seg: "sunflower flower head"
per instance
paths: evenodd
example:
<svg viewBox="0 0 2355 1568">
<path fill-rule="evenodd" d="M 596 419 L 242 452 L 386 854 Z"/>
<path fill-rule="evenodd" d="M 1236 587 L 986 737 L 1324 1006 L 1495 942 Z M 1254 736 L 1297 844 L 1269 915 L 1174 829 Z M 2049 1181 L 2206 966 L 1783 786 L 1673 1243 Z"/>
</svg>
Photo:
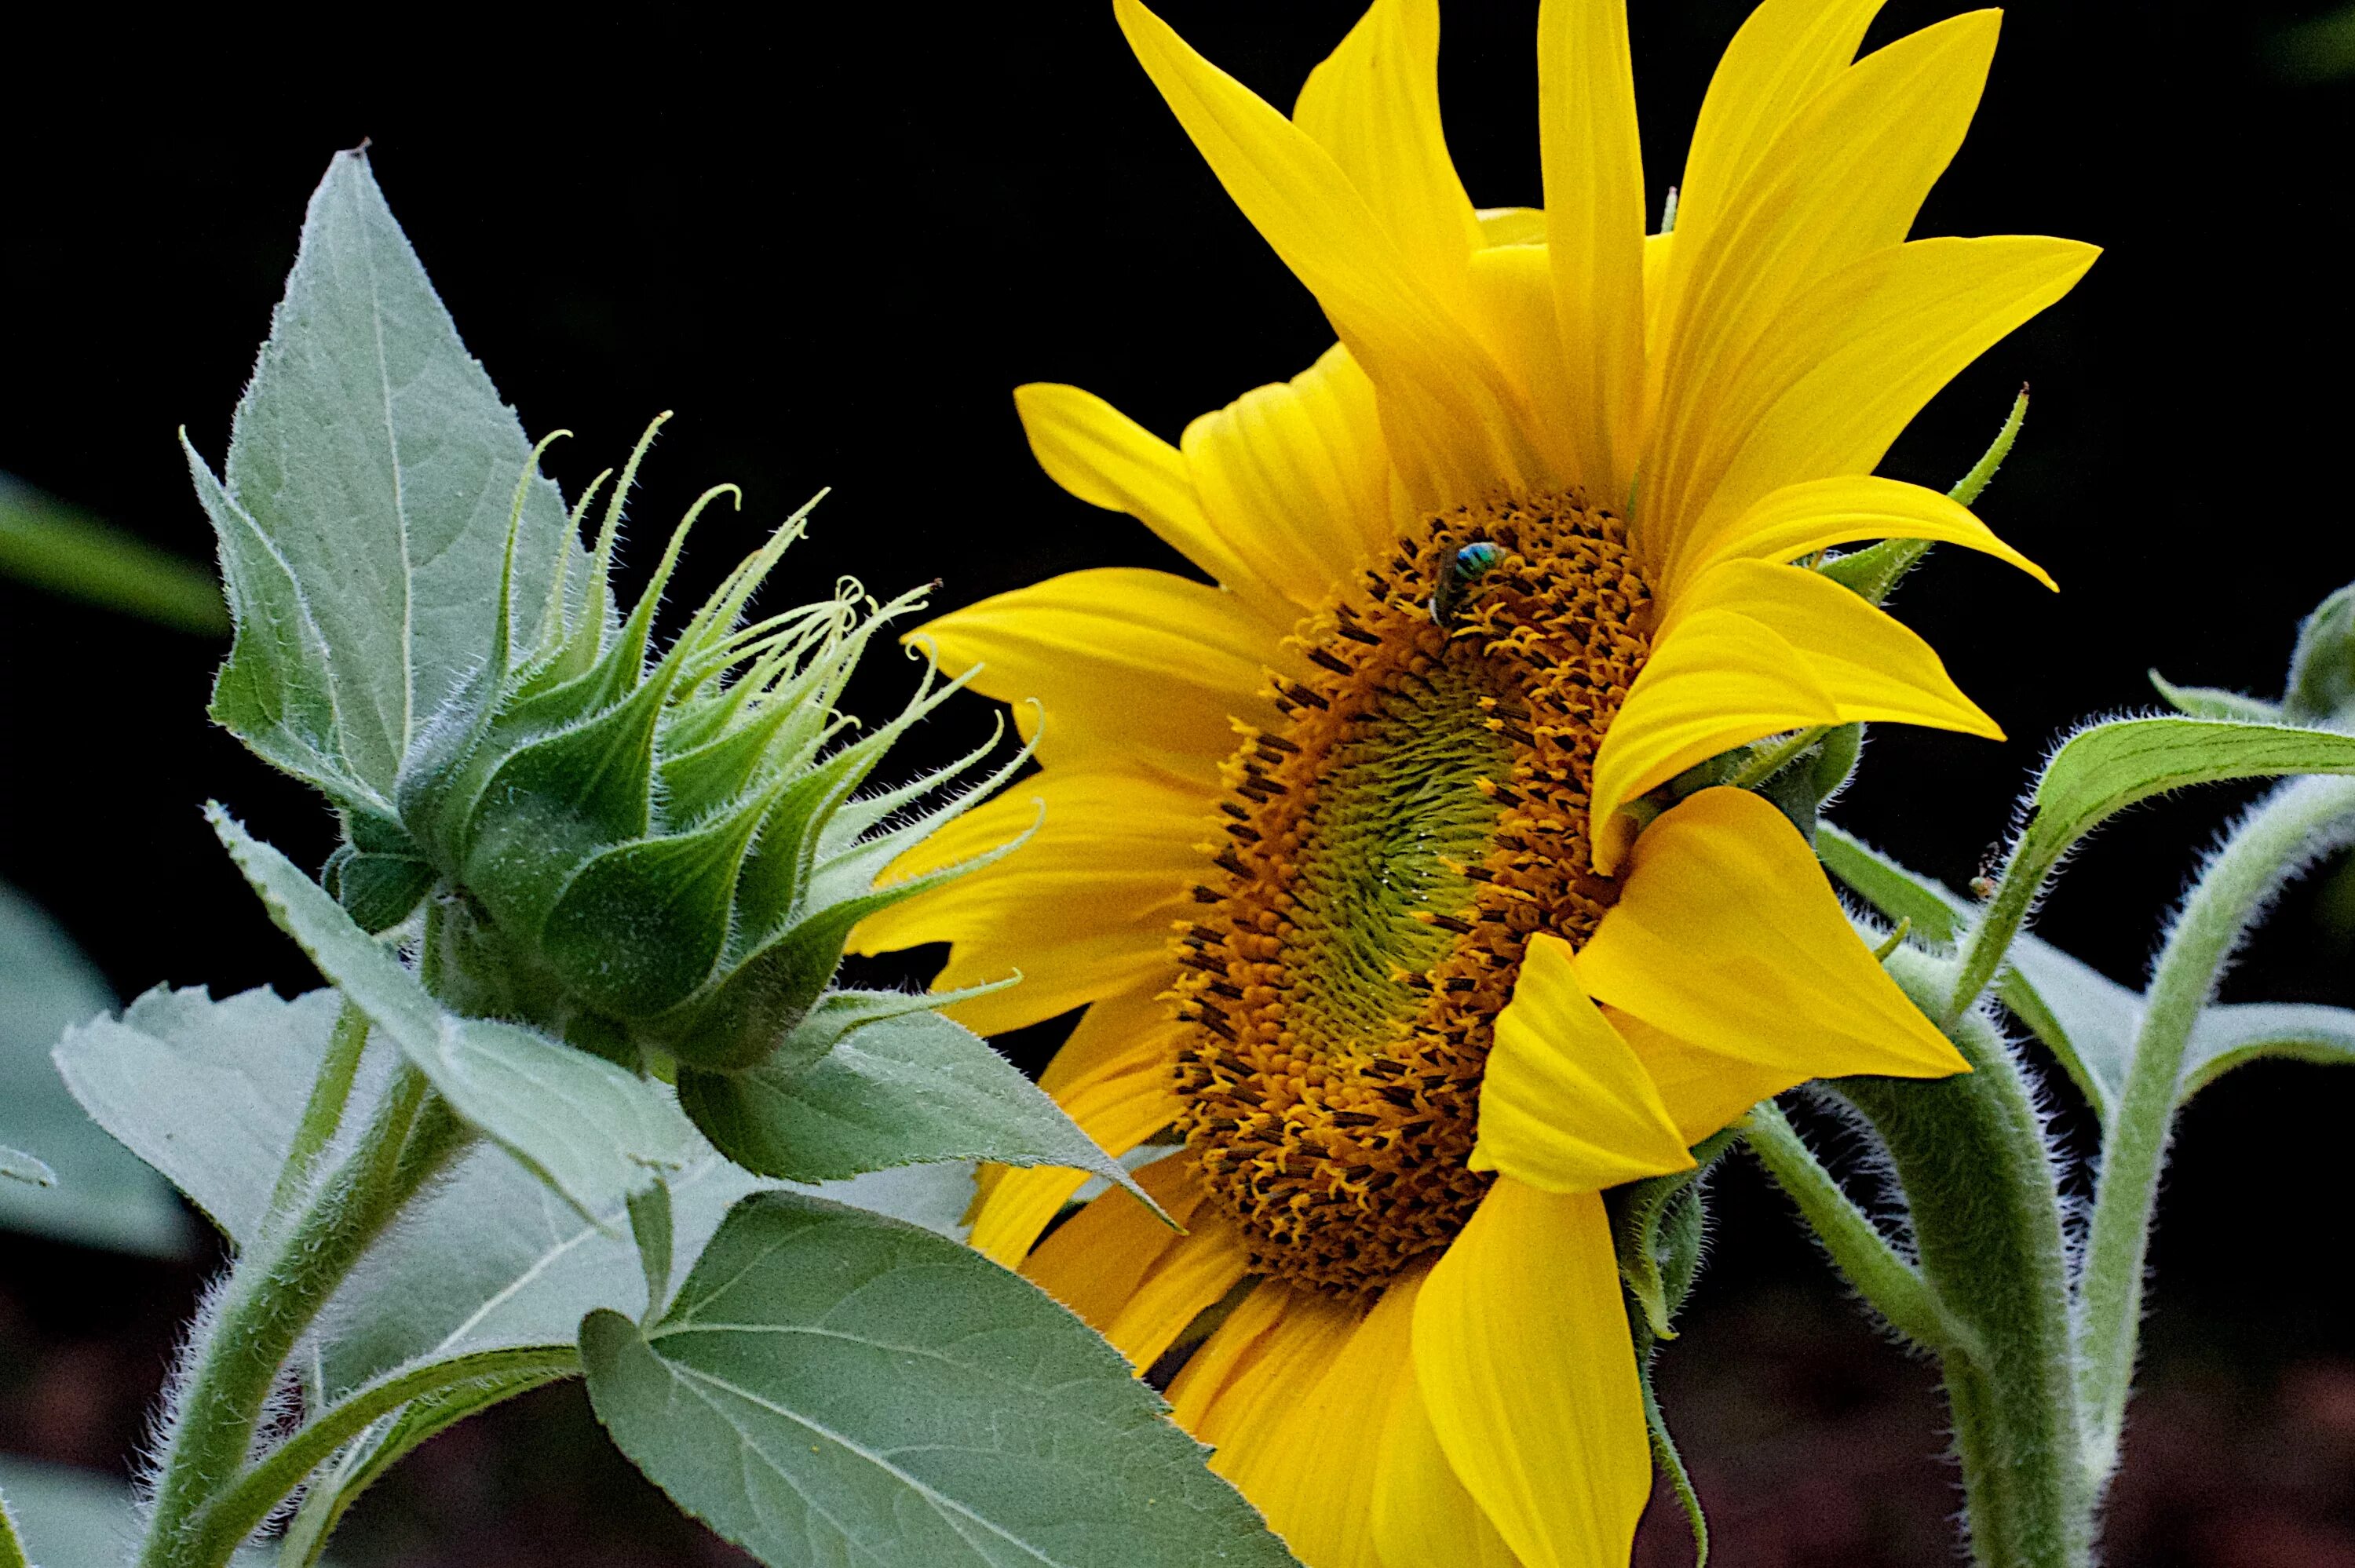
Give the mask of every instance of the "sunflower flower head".
<svg viewBox="0 0 2355 1568">
<path fill-rule="evenodd" d="M 1436 5 L 1379 0 L 1283 114 L 1204 59 L 1136 0 L 1114 0 L 1135 54 L 1228 193 L 1320 304 L 1339 342 L 1305 372 L 1197 418 L 1173 446 L 1075 387 L 1026 386 L 1016 401 L 1041 466 L 1074 495 L 1140 519 L 1216 585 L 1140 569 L 1081 571 L 983 602 L 927 627 L 944 662 L 1000 700 L 1038 697 L 1040 773 L 905 862 L 913 874 L 1003 839 L 1043 802 L 1045 828 L 1001 866 L 869 920 L 861 948 L 952 941 L 944 989 L 1020 966 L 1025 986 L 964 1005 L 965 1022 L 992 1033 L 1086 1008 L 1043 1083 L 1106 1148 L 1161 1150 L 1137 1174 L 1184 1235 L 1123 1193 L 1097 1199 L 1046 1234 L 1080 1180 L 1052 1171 L 993 1172 L 975 1216 L 975 1245 L 1021 1266 L 1168 1384 L 1178 1414 L 1312 1568 L 1624 1562 L 1651 1481 L 1642 1400 L 1602 1191 L 1692 1166 L 1691 1150 L 1762 1100 L 1814 1076 L 1950 1075 L 1966 1065 L 1879 968 L 1788 814 L 1704 763 L 1778 738 L 1881 720 L 1999 735 L 1913 631 L 1814 566 L 1842 545 L 1885 537 L 1958 543 L 2048 578 L 1954 499 L 1871 472 L 1914 412 L 1965 364 L 2073 286 L 2094 252 L 2047 238 L 1907 238 L 1975 111 L 1998 32 L 1993 11 L 1958 16 L 1858 58 L 1871 0 L 1765 0 L 1732 40 L 1697 123 L 1673 231 L 1650 235 L 1623 0 L 1546 0 L 1538 26 L 1543 207 L 1476 208 L 1449 159 L 1438 113 Z"/>
</svg>

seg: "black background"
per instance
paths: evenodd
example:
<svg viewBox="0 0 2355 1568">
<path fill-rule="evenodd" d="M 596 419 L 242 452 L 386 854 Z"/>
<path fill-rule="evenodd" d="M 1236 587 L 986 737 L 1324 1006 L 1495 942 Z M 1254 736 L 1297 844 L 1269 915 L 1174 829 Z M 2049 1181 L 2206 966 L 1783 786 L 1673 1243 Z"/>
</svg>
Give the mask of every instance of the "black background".
<svg viewBox="0 0 2355 1568">
<path fill-rule="evenodd" d="M 836 487 L 787 568 L 802 599 L 849 570 L 883 594 L 939 577 L 943 609 L 1080 566 L 1177 563 L 1137 525 L 1061 495 L 1030 462 L 1007 394 L 1032 378 L 1083 384 L 1166 436 L 1252 385 L 1295 374 L 1331 340 L 1314 305 L 1229 205 L 1124 49 L 1107 9 L 1093 3 L 983 8 L 798 7 L 510 27 L 485 15 L 314 18 L 305 31 L 177 30 L 66 17 L 55 40 L 20 52 L 0 115 L 1 469 L 189 557 L 210 553 L 173 440 L 178 425 L 214 460 L 290 260 L 305 199 L 332 152 L 370 137 L 376 173 L 471 345 L 532 430 L 572 428 L 550 465 L 570 491 L 622 453 L 650 414 L 677 408 L 634 509 L 640 555 L 705 484 L 742 483 L 745 515 L 704 525 L 691 589 L 820 485 Z M 2058 598 L 1988 560 L 1941 552 L 1898 601 L 2010 740 L 1880 730 L 1838 820 L 1957 886 L 1974 873 L 2041 752 L 2083 716 L 2150 705 L 2143 671 L 2273 694 L 2301 613 L 2355 572 L 2344 482 L 2350 86 L 2300 81 L 2269 63 L 2265 41 L 2310 6 L 2173 3 L 2128 7 L 2030 1 L 2012 11 L 1977 125 L 1916 233 L 2046 232 L 2094 240 L 2107 252 L 2076 292 L 1962 375 L 1896 446 L 1882 471 L 1945 488 L 1983 448 L 2020 382 L 2035 387 L 2026 433 L 1980 514 L 2061 579 Z M 323 810 L 203 719 L 215 645 L 0 586 L 0 874 L 51 910 L 127 997 L 158 980 L 295 991 L 316 982 L 237 880 L 197 814 L 208 796 L 312 863 L 331 842 Z M 2318 1230 L 2338 1234 L 2355 1075 L 2268 1065 L 2227 1081 L 2188 1118 L 2158 1255 L 2160 1367 L 2222 1365 L 2223 1386 L 2274 1398 L 2283 1375 L 2355 1354 L 2355 1323 L 2311 1258 Z M 2215 791 L 2144 810 L 2106 832 L 2062 882 L 2041 928 L 2125 980 L 2138 981 L 2165 910 L 2234 795 Z M 1480 205 L 1538 202 L 1531 4 L 1486 1 L 1448 9 L 1441 81 L 1456 159 Z M 1721 0 L 1646 0 L 1633 19 L 1652 208 L 1673 182 L 1708 74 L 1744 7 Z M 1354 4 L 1172 4 L 1166 13 L 1195 44 L 1280 106 L 1354 17 Z M 2355 1002 L 2355 926 L 2309 891 L 2293 893 L 2229 993 Z M 1709 1310 L 1831 1287 L 1753 1177 L 1729 1180 Z M 906 761 L 947 755 L 985 724 L 976 705 L 929 725 Z M 870 712 L 894 705 L 909 672 L 879 659 L 859 687 Z M 1868 48 L 1956 8 L 1895 0 Z M 2161 1531 L 2132 1561 L 2211 1560 Z M 1682 1352 L 1739 1371 L 1735 1330 Z M 27 1284 L 43 1322 L 84 1287 Z M 9 1422 L 0 1445 L 37 1451 L 40 1432 Z"/>
</svg>

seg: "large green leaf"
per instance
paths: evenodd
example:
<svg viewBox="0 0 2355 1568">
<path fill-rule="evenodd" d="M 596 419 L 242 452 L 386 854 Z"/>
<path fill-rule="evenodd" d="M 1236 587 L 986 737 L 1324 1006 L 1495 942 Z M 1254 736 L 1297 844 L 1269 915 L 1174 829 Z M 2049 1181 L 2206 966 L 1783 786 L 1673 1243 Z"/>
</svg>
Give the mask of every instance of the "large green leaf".
<svg viewBox="0 0 2355 1568">
<path fill-rule="evenodd" d="M 855 1025 L 823 1058 L 797 1071 L 763 1068 L 731 1075 L 681 1069 L 679 1089 L 682 1106 L 718 1146 L 748 1168 L 790 1181 L 822 1181 L 896 1166 L 932 1160 L 983 1160 L 1016 1165 L 1059 1165 L 1088 1171 L 1127 1184 L 1127 1173 L 1088 1138 L 1054 1102 L 977 1035 L 935 1012 L 919 1010 Z M 859 992 L 828 999 L 833 1007 L 857 1007 Z"/>
<path fill-rule="evenodd" d="M 537 1172 L 585 1215 L 594 1219 L 623 1210 L 628 1196 L 691 1160 L 698 1140 L 666 1089 L 612 1063 L 508 1022 L 448 1013 L 385 947 L 359 928 L 334 899 L 276 850 L 253 839 L 217 806 L 209 810 L 216 830 L 278 924 L 300 943 L 327 978 L 421 1071 L 458 1114 Z"/>
<path fill-rule="evenodd" d="M 2072 844 L 2110 816 L 2145 799 L 2196 784 L 2290 775 L 2355 773 L 2355 736 L 2286 726 L 2190 718 L 2117 720 L 2082 731 L 2057 750 L 2040 779 L 2016 857 L 2030 865 L 2048 866 Z"/>
<path fill-rule="evenodd" d="M 220 499 L 252 524 L 249 538 L 208 498 L 231 567 L 229 588 L 240 623 L 231 672 L 258 639 L 279 639 L 292 657 L 325 660 L 342 768 L 385 799 L 410 744 L 470 672 L 494 657 L 494 625 L 515 489 L 528 466 L 532 443 L 460 337 L 359 153 L 338 154 L 309 204 L 295 265 L 234 424 Z M 526 494 L 516 566 L 517 639 L 536 630 L 566 532 L 566 509 L 553 483 L 535 478 Z M 225 681 L 219 717 L 242 736 L 267 715 Z M 295 595 L 240 580 L 240 566 L 277 562 Z M 306 613 L 318 639 L 284 641 L 288 614 Z"/>
<path fill-rule="evenodd" d="M 215 1001 L 202 988 L 176 991 L 159 986 L 134 1001 L 120 1022 L 102 1017 L 67 1032 L 55 1051 L 59 1070 L 91 1118 L 176 1184 L 240 1248 L 252 1240 L 269 1206 L 341 1006 L 337 992 L 321 989 L 287 1002 L 264 987 Z M 343 1119 L 344 1142 L 365 1122 L 394 1058 L 389 1049 L 367 1053 Z"/>
<path fill-rule="evenodd" d="M 2317 1004 L 2247 1003 L 2211 1006 L 2194 1023 L 2178 1097 L 2187 1099 L 2227 1071 L 2256 1059 L 2277 1058 L 2336 1065 L 2355 1064 L 2355 1011 Z"/>
<path fill-rule="evenodd" d="M 218 586 L 208 570 L 82 514 L 5 475 L 0 475 L 0 571 L 58 594 L 131 614 L 178 630 L 202 635 L 218 635 L 230 630 Z"/>
<path fill-rule="evenodd" d="M 331 1395 L 357 1388 L 393 1370 L 493 1350 L 569 1343 L 585 1312 L 605 1307 L 637 1317 L 646 1307 L 645 1283 L 623 1204 L 588 1219 L 496 1148 L 480 1148 L 468 1154 L 449 1178 L 363 1259 L 336 1295 L 327 1318 L 341 1327 L 321 1347 L 322 1388 Z M 676 1282 L 737 1200 L 765 1184 L 709 1150 L 670 1176 Z"/>
<path fill-rule="evenodd" d="M 50 1060 L 50 1050 L 64 1031 L 112 1009 L 113 998 L 89 962 L 39 910 L 11 890 L 0 886 L 0 1143 L 35 1152 L 54 1173 L 54 1186 L 0 1181 L 0 1228 L 31 1231 L 78 1243 L 156 1255 L 176 1255 L 186 1248 L 192 1228 L 165 1183 L 83 1113 Z"/>
<path fill-rule="evenodd" d="M 1241 1498 L 1203 1466 L 1204 1450 L 1167 1421 L 1159 1400 L 1097 1336 L 1032 1286 L 965 1248 L 920 1229 L 794 1193 L 761 1193 L 739 1205 L 697 1265 L 668 1315 L 649 1333 L 621 1313 L 595 1312 L 581 1324 L 581 1351 L 594 1407 L 621 1447 L 679 1503 L 773 1567 L 953 1568 L 958 1565 L 1140 1568 L 1291 1563 Z"/>
</svg>

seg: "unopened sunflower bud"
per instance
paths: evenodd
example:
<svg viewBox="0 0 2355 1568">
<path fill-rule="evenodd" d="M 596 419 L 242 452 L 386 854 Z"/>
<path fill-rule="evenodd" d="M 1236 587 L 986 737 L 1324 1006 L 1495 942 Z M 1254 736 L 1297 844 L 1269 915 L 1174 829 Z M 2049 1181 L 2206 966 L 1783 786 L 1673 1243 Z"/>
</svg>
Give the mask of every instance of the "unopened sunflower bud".
<svg viewBox="0 0 2355 1568">
<path fill-rule="evenodd" d="M 2355 721 L 2355 583 L 2329 595 L 2301 624 L 2292 660 L 2282 710 L 2285 720 L 2296 724 L 2345 724 Z"/>
<path fill-rule="evenodd" d="M 879 606 L 847 578 L 831 599 L 746 623 L 745 606 L 800 530 L 805 508 L 725 579 L 665 650 L 652 650 L 653 615 L 695 517 L 730 487 L 707 492 L 678 527 L 644 594 L 624 617 L 613 603 L 610 577 L 627 470 L 605 516 L 583 584 L 567 585 L 560 563 L 527 653 L 487 659 L 421 734 L 402 764 L 395 792 L 398 821 L 352 820 L 327 883 L 358 919 L 383 929 L 428 900 L 425 968 L 443 1000 L 464 1012 L 523 1018 L 581 1045 L 638 1065 L 652 1052 L 705 1070 L 740 1071 L 772 1060 L 828 986 L 851 929 L 862 917 L 960 874 L 963 864 L 878 888 L 880 871 L 960 806 L 887 825 L 890 818 L 972 769 L 996 740 L 945 770 L 877 797 L 857 793 L 894 740 L 960 685 L 926 675 L 900 715 L 854 741 L 836 704 L 877 628 L 921 603 L 914 593 Z M 491 650 L 508 650 L 517 571 L 511 542 Z"/>
</svg>

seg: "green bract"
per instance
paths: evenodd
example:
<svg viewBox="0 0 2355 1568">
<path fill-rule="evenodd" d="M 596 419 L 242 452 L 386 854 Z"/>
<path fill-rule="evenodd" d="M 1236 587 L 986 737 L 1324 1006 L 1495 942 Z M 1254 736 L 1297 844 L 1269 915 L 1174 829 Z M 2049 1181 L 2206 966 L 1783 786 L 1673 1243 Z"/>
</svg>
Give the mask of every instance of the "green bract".
<svg viewBox="0 0 2355 1568">
<path fill-rule="evenodd" d="M 959 807 L 908 813 L 980 763 L 996 740 L 943 772 L 868 799 L 858 793 L 894 740 L 955 688 L 927 673 L 898 717 L 859 736 L 835 705 L 877 629 L 922 603 L 913 593 L 880 605 L 847 578 L 819 602 L 750 620 L 751 600 L 802 529 L 808 508 L 785 523 L 658 647 L 655 615 L 694 518 L 732 486 L 706 492 L 675 532 L 649 585 L 624 611 L 612 583 L 623 508 L 658 418 L 608 492 L 609 469 L 569 511 L 516 420 L 463 345 L 360 158 L 346 155 L 314 197 L 297 265 L 238 417 L 223 480 L 189 451 L 198 494 L 215 525 L 237 634 L 214 691 L 213 715 L 265 758 L 321 788 L 338 806 L 346 834 L 321 879 L 361 927 L 383 933 L 423 912 L 423 960 L 433 992 L 459 1013 L 518 1021 L 636 1069 L 792 1072 L 824 1054 L 840 1031 L 804 1030 L 858 919 L 964 870 L 877 885 L 890 863 Z M 591 549 L 580 537 L 602 493 L 605 502 Z M 364 408 L 362 418 L 322 418 L 335 406 Z"/>
</svg>

